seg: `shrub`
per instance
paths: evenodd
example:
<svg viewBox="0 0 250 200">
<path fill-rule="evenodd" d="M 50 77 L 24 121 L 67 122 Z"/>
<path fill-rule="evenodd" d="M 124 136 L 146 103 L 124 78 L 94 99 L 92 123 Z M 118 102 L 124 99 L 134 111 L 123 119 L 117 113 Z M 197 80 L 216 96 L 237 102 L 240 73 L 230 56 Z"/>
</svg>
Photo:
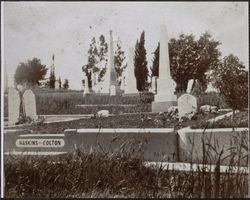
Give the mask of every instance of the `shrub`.
<svg viewBox="0 0 250 200">
<path fill-rule="evenodd" d="M 222 96 L 219 95 L 221 94 L 214 92 L 210 92 L 206 93 L 204 95 L 200 95 L 197 100 L 198 106 L 199 107 L 203 105 L 212 105 L 216 106 L 221 109 L 229 108 L 229 107 L 226 103 Z"/>
</svg>

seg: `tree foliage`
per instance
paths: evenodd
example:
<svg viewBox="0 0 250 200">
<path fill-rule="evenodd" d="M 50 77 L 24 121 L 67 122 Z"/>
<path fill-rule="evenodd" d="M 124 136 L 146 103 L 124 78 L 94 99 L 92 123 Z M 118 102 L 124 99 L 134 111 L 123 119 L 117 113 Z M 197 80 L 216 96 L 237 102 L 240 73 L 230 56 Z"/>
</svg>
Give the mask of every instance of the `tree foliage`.
<svg viewBox="0 0 250 200">
<path fill-rule="evenodd" d="M 214 86 L 218 89 L 223 96 L 224 96 L 227 103 L 233 110 L 239 109 L 240 110 L 246 108 L 248 105 L 248 71 L 246 71 L 244 66 L 242 62 L 240 62 L 239 58 L 231 54 L 228 56 L 223 58 L 223 61 L 215 68 L 213 72 L 213 76 L 215 80 L 214 82 Z"/>
<path fill-rule="evenodd" d="M 152 64 L 151 73 L 152 71 L 152 76 L 159 76 L 159 54 L 160 48 L 160 44 L 159 42 L 155 51 L 154 50 L 154 55 Z"/>
<path fill-rule="evenodd" d="M 121 41 L 119 40 L 118 40 L 115 52 L 114 60 L 115 68 L 118 78 L 119 77 L 121 76 L 124 69 L 125 68 L 124 61 L 126 57 L 125 58 L 125 53 L 122 49 L 121 45 Z"/>
<path fill-rule="evenodd" d="M 134 62 L 135 70 L 135 74 L 137 85 L 137 86 L 138 91 L 143 91 L 147 89 L 147 79 L 148 73 L 146 56 L 145 41 L 145 34 L 144 30 L 141 34 L 140 39 L 140 41 L 137 40 L 135 47 L 135 53 Z"/>
<path fill-rule="evenodd" d="M 62 84 L 60 76 L 58 82 L 59 80 L 59 88 L 61 89 L 62 88 Z"/>
<path fill-rule="evenodd" d="M 97 65 L 97 61 L 96 57 L 98 54 L 98 50 L 97 50 L 95 37 L 93 37 L 91 41 L 90 47 L 88 51 L 88 63 L 82 67 L 82 71 L 85 73 L 88 78 L 89 88 L 92 88 L 92 74 L 94 70 L 97 70 L 96 63 Z"/>
<path fill-rule="evenodd" d="M 66 89 L 70 88 L 69 87 L 69 83 L 68 79 L 65 79 L 63 84 L 63 88 Z"/>
<path fill-rule="evenodd" d="M 97 73 L 98 75 L 98 82 L 102 81 L 105 74 L 107 70 L 108 56 L 108 45 L 105 39 L 104 35 L 101 35 L 98 41 L 96 42 L 95 38 L 92 39 L 88 53 L 88 63 L 82 67 L 83 72 L 88 76 L 88 82 L 91 89 L 92 87 L 92 79 L 91 77 L 93 73 Z M 126 65 L 124 65 L 125 55 L 124 57 L 125 52 L 122 49 L 120 40 L 119 39 L 115 48 L 114 56 L 114 60 L 115 68 L 117 74 L 117 78 L 121 76 L 122 72 Z"/>
<path fill-rule="evenodd" d="M 176 83 L 177 83 L 176 92 L 185 92 L 187 88 L 188 80 L 192 79 L 197 80 L 201 83 L 205 91 L 207 84 L 205 72 L 211 69 L 217 65 L 219 61 L 219 57 L 221 54 L 218 48 L 219 44 L 220 46 L 220 41 L 215 41 L 209 33 L 205 33 L 196 41 L 195 38 L 192 34 L 188 35 L 181 34 L 178 39 L 171 39 L 169 43 L 169 49 L 171 70 L 171 74 Z"/>
<path fill-rule="evenodd" d="M 22 62 L 18 65 L 16 70 L 15 73 L 14 78 L 17 84 L 22 84 L 26 82 L 27 83 L 34 86 L 35 85 L 40 85 L 39 81 L 44 79 L 45 75 L 46 75 L 47 71 L 46 65 L 41 64 L 41 63 L 40 59 L 36 58 L 31 59 L 33 60 L 28 60 L 26 63 Z"/>
</svg>

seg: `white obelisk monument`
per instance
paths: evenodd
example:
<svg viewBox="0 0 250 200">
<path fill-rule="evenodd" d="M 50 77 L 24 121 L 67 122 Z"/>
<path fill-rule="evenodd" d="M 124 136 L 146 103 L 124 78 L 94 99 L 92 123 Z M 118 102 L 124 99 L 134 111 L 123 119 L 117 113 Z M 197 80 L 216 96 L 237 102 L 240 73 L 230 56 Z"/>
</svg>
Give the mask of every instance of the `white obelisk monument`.
<svg viewBox="0 0 250 200">
<path fill-rule="evenodd" d="M 128 94 L 137 94 L 138 92 L 136 85 L 136 81 L 134 69 L 134 50 L 133 48 L 129 48 L 128 63 L 128 67 L 126 73 L 126 79 L 125 92 L 123 93 Z"/>
<path fill-rule="evenodd" d="M 105 78 L 103 86 L 102 93 L 109 93 L 111 96 L 116 95 L 118 88 L 119 88 L 117 80 L 117 77 L 114 64 L 114 47 L 113 42 L 112 31 L 110 31 L 110 40 L 108 50 L 108 61 L 107 70 L 105 74 Z"/>
<path fill-rule="evenodd" d="M 157 93 L 155 96 L 154 102 L 152 102 L 152 112 L 163 112 L 167 111 L 170 106 L 178 105 L 177 104 L 177 98 L 175 94 L 174 93 L 176 84 L 172 78 L 170 72 L 170 68 L 169 51 L 168 44 L 167 29 L 165 25 L 161 25 L 160 42 L 160 46 L 159 67 L 159 76 L 157 80 Z"/>
</svg>

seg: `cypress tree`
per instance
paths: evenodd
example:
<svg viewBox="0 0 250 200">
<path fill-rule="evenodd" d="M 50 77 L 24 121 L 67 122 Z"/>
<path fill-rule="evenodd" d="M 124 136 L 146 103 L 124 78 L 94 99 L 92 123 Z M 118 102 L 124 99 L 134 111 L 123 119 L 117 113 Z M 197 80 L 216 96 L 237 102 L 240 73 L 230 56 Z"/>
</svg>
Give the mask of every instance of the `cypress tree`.
<svg viewBox="0 0 250 200">
<path fill-rule="evenodd" d="M 137 85 L 138 92 L 139 91 L 145 91 L 147 88 L 147 79 L 148 73 L 146 56 L 145 41 L 145 33 L 144 30 L 141 34 L 140 41 L 137 40 L 135 47 L 135 55 L 134 62 L 135 70 L 135 74 Z"/>
</svg>

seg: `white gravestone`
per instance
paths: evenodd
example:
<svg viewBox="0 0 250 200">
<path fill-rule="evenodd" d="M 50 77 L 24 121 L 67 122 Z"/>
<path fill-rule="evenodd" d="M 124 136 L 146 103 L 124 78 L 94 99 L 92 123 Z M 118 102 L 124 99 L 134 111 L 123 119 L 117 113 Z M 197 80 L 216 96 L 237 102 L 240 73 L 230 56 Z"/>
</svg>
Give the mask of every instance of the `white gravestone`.
<svg viewBox="0 0 250 200">
<path fill-rule="evenodd" d="M 12 88 L 9 88 L 8 93 L 8 124 L 11 125 L 15 125 L 16 121 L 17 123 L 20 115 L 20 105 L 21 101 L 20 98 L 19 93 L 16 89 Z"/>
<path fill-rule="evenodd" d="M 195 96 L 188 94 L 184 94 L 178 98 L 178 107 L 179 117 L 185 116 L 190 113 L 193 112 L 195 113 L 197 110 L 197 100 Z"/>
<path fill-rule="evenodd" d="M 25 110 L 26 117 L 30 117 L 32 120 L 36 120 L 37 118 L 36 105 L 36 101 L 34 93 L 33 94 L 32 90 L 29 89 L 25 91 L 23 95 L 24 106 Z"/>
<path fill-rule="evenodd" d="M 134 93 L 138 93 L 138 91 L 136 87 L 136 81 L 134 69 L 134 50 L 133 48 L 129 48 L 128 63 L 128 68 L 126 72 L 126 79 L 125 94 L 131 93 L 130 94 Z"/>
</svg>

